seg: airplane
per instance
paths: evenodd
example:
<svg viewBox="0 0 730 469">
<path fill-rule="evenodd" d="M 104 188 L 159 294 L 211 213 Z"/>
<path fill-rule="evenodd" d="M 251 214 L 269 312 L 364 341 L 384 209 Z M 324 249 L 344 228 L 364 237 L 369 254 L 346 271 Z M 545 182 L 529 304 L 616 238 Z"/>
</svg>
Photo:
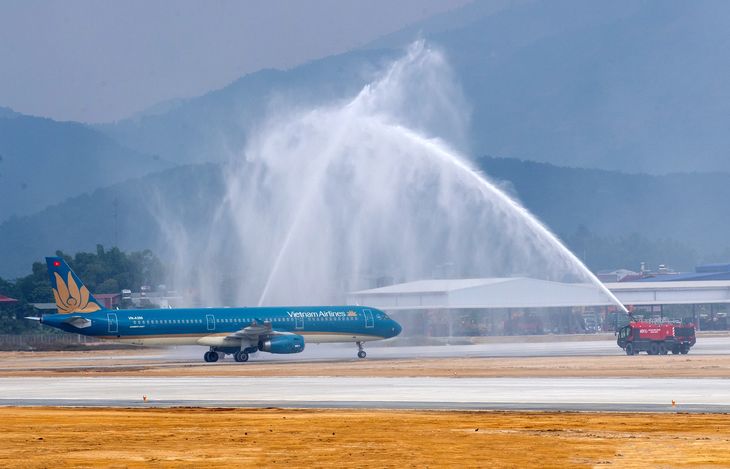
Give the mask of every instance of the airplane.
<svg viewBox="0 0 730 469">
<path fill-rule="evenodd" d="M 247 362 L 250 354 L 259 351 L 275 354 L 289 354 L 303 352 L 306 343 L 354 342 L 358 346 L 358 358 L 366 358 L 362 343 L 396 337 L 402 330 L 401 325 L 377 308 L 356 306 L 212 308 L 148 309 L 112 310 L 101 306 L 61 257 L 47 257 L 48 272 L 58 310 L 57 314 L 28 318 L 62 330 L 116 342 L 138 345 L 200 345 L 210 347 L 204 355 L 205 362 L 214 362 L 230 353 L 237 362 Z"/>
</svg>

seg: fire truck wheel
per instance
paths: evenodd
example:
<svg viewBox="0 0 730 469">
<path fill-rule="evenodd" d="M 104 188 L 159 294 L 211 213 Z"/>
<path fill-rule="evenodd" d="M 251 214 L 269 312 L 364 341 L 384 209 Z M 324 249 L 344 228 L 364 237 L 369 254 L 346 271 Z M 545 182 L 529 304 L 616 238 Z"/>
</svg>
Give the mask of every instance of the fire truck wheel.
<svg viewBox="0 0 730 469">
<path fill-rule="evenodd" d="M 683 354 L 687 354 L 689 351 L 689 347 L 685 346 L 682 346 L 680 349 L 680 353 Z"/>
<path fill-rule="evenodd" d="M 659 352 L 659 344 L 656 342 L 652 342 L 650 345 L 650 347 L 648 353 L 651 355 L 657 355 Z"/>
<path fill-rule="evenodd" d="M 634 355 L 634 347 L 632 343 L 628 343 L 625 348 L 625 351 L 627 355 Z"/>
<path fill-rule="evenodd" d="M 673 346 L 671 351 L 672 351 L 673 354 L 679 354 L 679 346 L 675 346 L 677 345 Z"/>
<path fill-rule="evenodd" d="M 666 345 L 664 343 L 660 343 L 659 346 L 659 354 L 664 355 L 666 355 L 668 352 Z"/>
</svg>

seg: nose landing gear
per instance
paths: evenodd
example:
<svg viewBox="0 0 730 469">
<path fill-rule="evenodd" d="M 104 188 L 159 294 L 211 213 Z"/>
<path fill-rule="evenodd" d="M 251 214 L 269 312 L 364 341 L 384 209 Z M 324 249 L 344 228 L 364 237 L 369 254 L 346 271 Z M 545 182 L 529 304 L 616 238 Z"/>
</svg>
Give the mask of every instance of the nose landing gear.
<svg viewBox="0 0 730 469">
<path fill-rule="evenodd" d="M 361 342 L 357 342 L 358 350 L 358 357 L 362 359 L 366 358 L 366 353 L 363 348 L 363 343 Z"/>
</svg>

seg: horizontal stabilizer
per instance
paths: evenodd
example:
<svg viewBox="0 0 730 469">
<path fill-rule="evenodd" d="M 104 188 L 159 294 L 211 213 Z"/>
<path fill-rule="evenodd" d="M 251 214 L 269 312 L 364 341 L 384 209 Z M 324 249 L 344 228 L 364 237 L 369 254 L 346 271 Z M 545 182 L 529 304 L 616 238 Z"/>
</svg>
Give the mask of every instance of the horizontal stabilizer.
<svg viewBox="0 0 730 469">
<path fill-rule="evenodd" d="M 79 329 L 89 327 L 92 325 L 92 321 L 90 319 L 80 316 L 73 316 L 63 321 L 63 322 Z"/>
</svg>

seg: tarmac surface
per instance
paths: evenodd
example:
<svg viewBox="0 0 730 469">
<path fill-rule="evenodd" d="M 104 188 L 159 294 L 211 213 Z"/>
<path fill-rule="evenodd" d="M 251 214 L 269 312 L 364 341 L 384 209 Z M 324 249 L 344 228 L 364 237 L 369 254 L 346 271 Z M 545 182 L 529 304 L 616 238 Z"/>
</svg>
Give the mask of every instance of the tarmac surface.
<svg viewBox="0 0 730 469">
<path fill-rule="evenodd" d="M 536 378 L 363 378 L 317 377 L 244 378 L 238 377 L 175 378 L 106 378 L 39 378 L 4 378 L 0 387 L 0 405 L 5 406 L 214 407 L 352 408 L 494 410 L 523 410 L 730 413 L 730 379 Z"/>
<path fill-rule="evenodd" d="M 468 357 L 474 358 L 525 357 L 623 356 L 626 354 L 616 344 L 613 334 L 609 334 L 602 340 L 549 342 L 492 343 L 469 345 L 424 346 L 410 347 L 386 347 L 365 343 L 368 360 L 382 360 L 420 358 L 445 358 Z M 149 354 L 118 354 L 108 357 L 109 365 L 94 363 L 95 368 L 112 367 L 137 367 L 140 360 L 146 361 L 145 366 L 152 367 L 156 366 L 163 367 L 170 365 L 200 364 L 206 348 L 201 346 L 187 346 L 164 350 L 150 350 Z M 315 362 L 319 361 L 334 362 L 342 362 L 354 359 L 358 348 L 353 344 L 307 344 L 304 352 L 293 355 L 278 355 L 263 353 L 252 354 L 251 363 L 263 360 L 290 363 Z M 84 362 L 105 360 L 98 355 L 86 357 L 81 357 L 43 358 L 43 366 L 34 363 L 28 368 L 23 367 L 23 362 L 38 362 L 34 357 L 24 358 L 0 359 L 0 371 L 25 369 L 34 370 L 61 368 L 66 369 L 74 368 L 83 369 L 88 366 Z M 730 355 L 730 337 L 699 337 L 696 345 L 692 347 L 689 356 L 698 355 Z M 209 366 L 222 365 L 232 362 L 232 357 L 227 358 Z M 60 361 L 65 363 L 57 365 L 53 363 Z M 76 367 L 68 362 L 77 362 Z"/>
<path fill-rule="evenodd" d="M 214 374 L 206 377 L 159 376 L 151 377 L 128 376 L 122 377 L 46 377 L 32 376 L 33 370 L 76 369 L 83 370 L 93 363 L 94 369 L 138 367 L 142 360 L 147 367 L 162 368 L 187 364 L 199 366 L 204 347 L 179 347 L 175 349 L 123 352 L 108 357 L 107 366 L 97 352 L 91 357 L 77 356 L 25 358 L 21 355 L 0 360 L 0 370 L 31 370 L 31 376 L 3 377 L 0 386 L 0 406 L 217 407 L 250 407 L 388 409 L 512 410 L 730 413 L 730 377 L 666 378 L 516 377 L 404 377 L 304 376 L 263 377 L 259 376 L 216 376 L 214 370 L 221 366 L 231 366 L 231 358 L 203 365 Z M 380 361 L 403 359 L 465 357 L 477 358 L 538 357 L 615 357 L 625 355 L 612 338 L 602 340 L 547 342 L 493 343 L 470 345 L 402 347 L 366 347 L 369 362 L 375 365 Z M 296 355 L 255 354 L 250 360 L 291 367 L 298 364 L 335 363 L 345 367 L 357 351 L 353 344 L 309 345 L 304 352 Z M 701 337 L 686 358 L 701 355 L 730 355 L 730 337 Z M 652 358 L 658 360 L 681 358 L 669 356 Z M 241 363 L 237 367 L 252 366 Z"/>
</svg>

